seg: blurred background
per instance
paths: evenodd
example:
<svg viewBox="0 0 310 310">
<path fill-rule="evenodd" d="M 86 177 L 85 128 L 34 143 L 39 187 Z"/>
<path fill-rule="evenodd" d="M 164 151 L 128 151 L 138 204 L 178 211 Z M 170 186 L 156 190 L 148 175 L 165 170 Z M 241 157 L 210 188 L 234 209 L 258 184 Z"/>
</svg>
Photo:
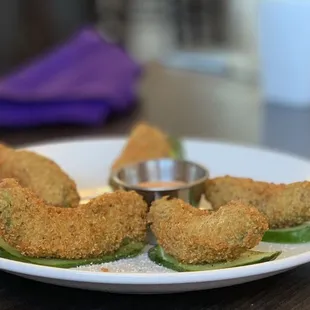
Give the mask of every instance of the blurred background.
<svg viewBox="0 0 310 310">
<path fill-rule="evenodd" d="M 310 2 L 297 0 L 127 0 L 8 0 L 0 2 L 0 19 L 3 25 L 0 30 L 0 140 L 15 145 L 44 142 L 59 139 L 126 134 L 137 120 L 147 120 L 176 135 L 191 136 L 266 146 L 310 157 L 310 144 L 308 140 L 310 129 L 310 61 L 307 57 L 310 46 L 305 38 L 310 26 Z M 77 98 L 82 95 L 76 89 L 83 89 L 84 83 L 88 84 L 82 103 L 96 99 L 96 105 L 105 104 L 109 112 L 102 122 L 72 122 L 72 118 L 57 120 L 56 116 L 47 122 L 23 121 L 23 113 L 34 114 L 35 109 L 43 109 L 53 102 L 58 108 L 45 113 L 60 114 L 61 106 L 66 105 L 67 115 L 76 111 Z M 125 78 L 131 71 L 116 57 L 111 56 L 115 51 L 96 53 L 98 62 L 95 66 L 94 56 L 84 56 L 92 39 L 78 36 L 79 32 L 91 25 L 105 42 L 115 47 L 141 69 L 141 74 L 132 73 L 131 84 L 120 87 L 116 72 Z M 106 89 L 109 84 L 114 85 L 114 93 L 131 93 L 126 98 L 126 109 L 113 109 L 115 102 Z M 70 44 L 71 61 L 64 60 L 64 51 L 52 59 L 48 58 L 58 47 Z M 109 70 L 100 57 L 109 57 Z M 92 83 L 101 86 L 91 94 Z M 49 68 L 56 68 L 58 63 L 57 73 L 49 74 Z M 70 41 L 73 35 L 78 37 L 74 42 Z M 62 84 L 61 91 L 53 87 Z M 106 72 L 104 79 L 100 76 L 100 72 Z M 89 58 L 94 62 L 88 66 Z"/>
<path fill-rule="evenodd" d="M 253 29 L 255 22 L 257 0 L 132 0 L 48 0 L 43 2 L 38 0 L 12 0 L 1 2 L 0 7 L 1 20 L 6 26 L 1 28 L 0 38 L 1 42 L 1 50 L 0 69 L 2 74 L 7 72 L 16 66 L 65 40 L 82 26 L 88 23 L 95 24 L 118 43 L 124 45 L 136 57 L 144 61 L 161 58 L 172 51 L 179 50 L 205 51 L 207 49 L 216 51 L 228 48 L 240 49 L 244 52 L 255 53 L 255 39 L 253 35 Z"/>
</svg>

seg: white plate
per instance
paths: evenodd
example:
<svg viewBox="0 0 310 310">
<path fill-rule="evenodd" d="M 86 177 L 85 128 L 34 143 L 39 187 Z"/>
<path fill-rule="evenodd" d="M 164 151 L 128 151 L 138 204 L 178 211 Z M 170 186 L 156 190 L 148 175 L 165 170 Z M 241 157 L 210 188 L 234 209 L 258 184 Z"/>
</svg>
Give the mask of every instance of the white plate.
<svg viewBox="0 0 310 310">
<path fill-rule="evenodd" d="M 0 259 L 0 269 L 12 273 L 39 281 L 65 286 L 94 290 L 130 293 L 164 293 L 208 289 L 233 285 L 247 282 L 267 277 L 290 269 L 310 261 L 310 243 L 298 246 L 262 244 L 258 248 L 267 249 L 282 249 L 283 253 L 277 260 L 260 264 L 221 270 L 199 272 L 177 273 L 158 267 L 152 267 L 144 271 L 151 263 L 142 257 L 109 265 L 109 272 L 100 272 L 100 267 L 85 267 L 74 269 L 61 269 L 41 266 Z M 275 182 L 290 182 L 308 179 L 310 175 L 310 162 L 302 159 L 274 152 L 252 148 L 220 143 L 195 140 L 185 140 L 185 146 L 188 159 L 204 164 L 209 168 L 212 176 L 216 176 L 228 174 Z M 111 163 L 120 151 L 124 143 L 124 139 L 114 139 L 106 140 L 97 139 L 89 140 L 57 143 L 31 147 L 30 149 L 53 159 L 65 169 L 76 181 L 80 190 L 99 188 L 105 185 Z M 113 272 L 114 268 L 120 269 L 125 267 L 128 272 Z M 137 269 L 137 263 L 141 272 L 129 272 Z"/>
</svg>

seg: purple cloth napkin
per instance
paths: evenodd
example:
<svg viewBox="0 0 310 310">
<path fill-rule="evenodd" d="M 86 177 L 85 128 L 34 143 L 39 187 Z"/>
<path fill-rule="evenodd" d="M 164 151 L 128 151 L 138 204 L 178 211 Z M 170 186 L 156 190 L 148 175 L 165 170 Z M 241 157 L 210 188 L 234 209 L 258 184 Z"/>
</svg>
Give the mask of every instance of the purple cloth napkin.
<svg viewBox="0 0 310 310">
<path fill-rule="evenodd" d="M 130 109 L 135 99 L 135 85 L 142 69 L 119 47 L 107 41 L 93 27 L 86 27 L 76 34 L 67 42 L 46 55 L 36 60 L 29 65 L 24 67 L 0 80 L 0 126 L 30 126 L 57 123 L 76 123 L 94 125 L 101 123 L 112 113 L 122 113 Z"/>
</svg>

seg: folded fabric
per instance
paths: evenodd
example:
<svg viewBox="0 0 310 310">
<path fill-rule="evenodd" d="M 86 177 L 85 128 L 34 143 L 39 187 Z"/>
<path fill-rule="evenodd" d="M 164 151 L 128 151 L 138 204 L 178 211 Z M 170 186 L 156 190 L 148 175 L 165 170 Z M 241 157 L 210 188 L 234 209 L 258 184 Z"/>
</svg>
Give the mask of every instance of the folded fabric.
<svg viewBox="0 0 310 310">
<path fill-rule="evenodd" d="M 93 125 L 104 122 L 111 113 L 122 113 L 130 109 L 135 99 L 135 86 L 141 70 L 138 64 L 121 48 L 102 37 L 94 27 L 86 27 L 76 34 L 67 42 L 45 55 L 0 80 L 0 126 L 29 126 L 56 123 L 77 123 Z"/>
</svg>

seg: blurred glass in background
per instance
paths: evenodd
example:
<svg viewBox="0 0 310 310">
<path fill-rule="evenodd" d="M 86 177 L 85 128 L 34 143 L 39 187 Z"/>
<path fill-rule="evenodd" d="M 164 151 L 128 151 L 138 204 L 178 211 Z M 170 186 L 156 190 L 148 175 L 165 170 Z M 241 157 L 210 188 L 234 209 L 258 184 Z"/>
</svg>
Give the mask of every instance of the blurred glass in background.
<svg viewBox="0 0 310 310">
<path fill-rule="evenodd" d="M 256 79 L 257 63 L 257 0 L 143 0 L 117 1 L 97 0 L 97 7 L 110 2 L 116 7 L 118 2 L 119 11 L 125 10 L 124 14 L 126 17 L 123 21 L 125 25 L 122 40 L 131 54 L 142 62 L 159 61 L 168 66 L 210 73 L 222 73 L 240 78 L 250 79 Z M 108 18 L 103 9 L 99 15 L 101 22 Z M 109 34 L 113 36 L 113 29 Z"/>
</svg>

